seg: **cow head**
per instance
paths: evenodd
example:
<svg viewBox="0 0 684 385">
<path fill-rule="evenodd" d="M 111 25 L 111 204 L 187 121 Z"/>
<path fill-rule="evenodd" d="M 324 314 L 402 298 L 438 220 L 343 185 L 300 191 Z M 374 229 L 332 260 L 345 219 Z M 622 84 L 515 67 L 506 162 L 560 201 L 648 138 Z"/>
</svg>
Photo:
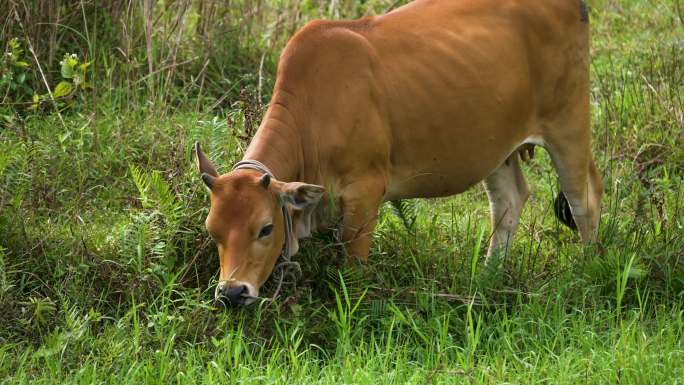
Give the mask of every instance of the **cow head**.
<svg viewBox="0 0 684 385">
<path fill-rule="evenodd" d="M 295 254 L 298 247 L 296 234 L 298 223 L 286 227 L 286 215 L 300 217 L 297 212 L 314 206 L 321 198 L 325 188 L 319 186 L 296 182 L 285 183 L 277 180 L 269 175 L 253 169 L 239 169 L 220 176 L 213 165 L 206 157 L 197 142 L 195 149 L 198 168 L 204 183 L 210 192 L 211 207 L 206 220 L 206 228 L 218 247 L 220 262 L 220 278 L 215 292 L 216 300 L 231 304 L 248 304 L 254 301 L 258 296 L 260 288 L 269 277 L 284 246 L 288 245 L 287 255 Z"/>
</svg>

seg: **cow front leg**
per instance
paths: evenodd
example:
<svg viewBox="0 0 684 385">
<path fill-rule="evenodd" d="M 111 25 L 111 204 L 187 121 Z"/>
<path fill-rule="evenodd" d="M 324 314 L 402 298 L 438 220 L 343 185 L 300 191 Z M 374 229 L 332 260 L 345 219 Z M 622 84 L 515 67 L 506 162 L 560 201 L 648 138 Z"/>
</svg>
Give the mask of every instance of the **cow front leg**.
<svg viewBox="0 0 684 385">
<path fill-rule="evenodd" d="M 342 194 L 342 210 L 343 216 L 341 236 L 341 240 L 348 255 L 356 258 L 363 263 L 367 263 L 374 228 L 377 222 L 379 208 L 382 203 L 385 189 L 384 184 L 375 179 L 356 182 L 352 185 L 348 186 Z"/>
</svg>

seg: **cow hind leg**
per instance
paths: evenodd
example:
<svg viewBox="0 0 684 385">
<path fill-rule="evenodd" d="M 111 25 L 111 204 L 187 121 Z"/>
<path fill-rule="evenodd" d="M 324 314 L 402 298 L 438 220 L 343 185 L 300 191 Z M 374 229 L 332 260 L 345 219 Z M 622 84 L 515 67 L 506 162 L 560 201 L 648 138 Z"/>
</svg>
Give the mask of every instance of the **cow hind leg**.
<svg viewBox="0 0 684 385">
<path fill-rule="evenodd" d="M 487 263 L 495 254 L 505 255 L 517 228 L 523 207 L 529 195 L 529 190 L 518 160 L 518 154 L 514 153 L 488 177 L 483 181 L 489 200 L 490 205 L 492 233 L 487 254 Z"/>
</svg>

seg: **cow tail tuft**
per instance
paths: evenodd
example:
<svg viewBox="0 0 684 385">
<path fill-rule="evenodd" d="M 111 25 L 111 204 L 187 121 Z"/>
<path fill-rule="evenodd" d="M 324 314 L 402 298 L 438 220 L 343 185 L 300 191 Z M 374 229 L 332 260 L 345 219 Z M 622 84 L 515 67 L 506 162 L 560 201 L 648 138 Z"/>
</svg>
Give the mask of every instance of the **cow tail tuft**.
<svg viewBox="0 0 684 385">
<path fill-rule="evenodd" d="M 566 197 L 563 192 L 559 192 L 557 196 L 554 201 L 554 210 L 555 214 L 559 221 L 573 230 L 577 230 L 577 227 L 571 212 L 570 206 Z"/>
</svg>

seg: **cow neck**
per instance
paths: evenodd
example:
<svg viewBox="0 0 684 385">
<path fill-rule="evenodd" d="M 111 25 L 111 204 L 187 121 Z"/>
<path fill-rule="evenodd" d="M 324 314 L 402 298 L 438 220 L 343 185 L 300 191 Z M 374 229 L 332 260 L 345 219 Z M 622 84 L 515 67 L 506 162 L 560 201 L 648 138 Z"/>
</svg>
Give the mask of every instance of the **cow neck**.
<svg viewBox="0 0 684 385">
<path fill-rule="evenodd" d="M 244 155 L 243 160 L 255 160 L 267 166 L 277 180 L 288 182 L 298 180 L 301 176 L 301 161 L 302 153 L 300 136 L 291 113 L 281 104 L 272 102 L 271 106 L 267 112 L 262 123 L 250 144 Z"/>
</svg>

